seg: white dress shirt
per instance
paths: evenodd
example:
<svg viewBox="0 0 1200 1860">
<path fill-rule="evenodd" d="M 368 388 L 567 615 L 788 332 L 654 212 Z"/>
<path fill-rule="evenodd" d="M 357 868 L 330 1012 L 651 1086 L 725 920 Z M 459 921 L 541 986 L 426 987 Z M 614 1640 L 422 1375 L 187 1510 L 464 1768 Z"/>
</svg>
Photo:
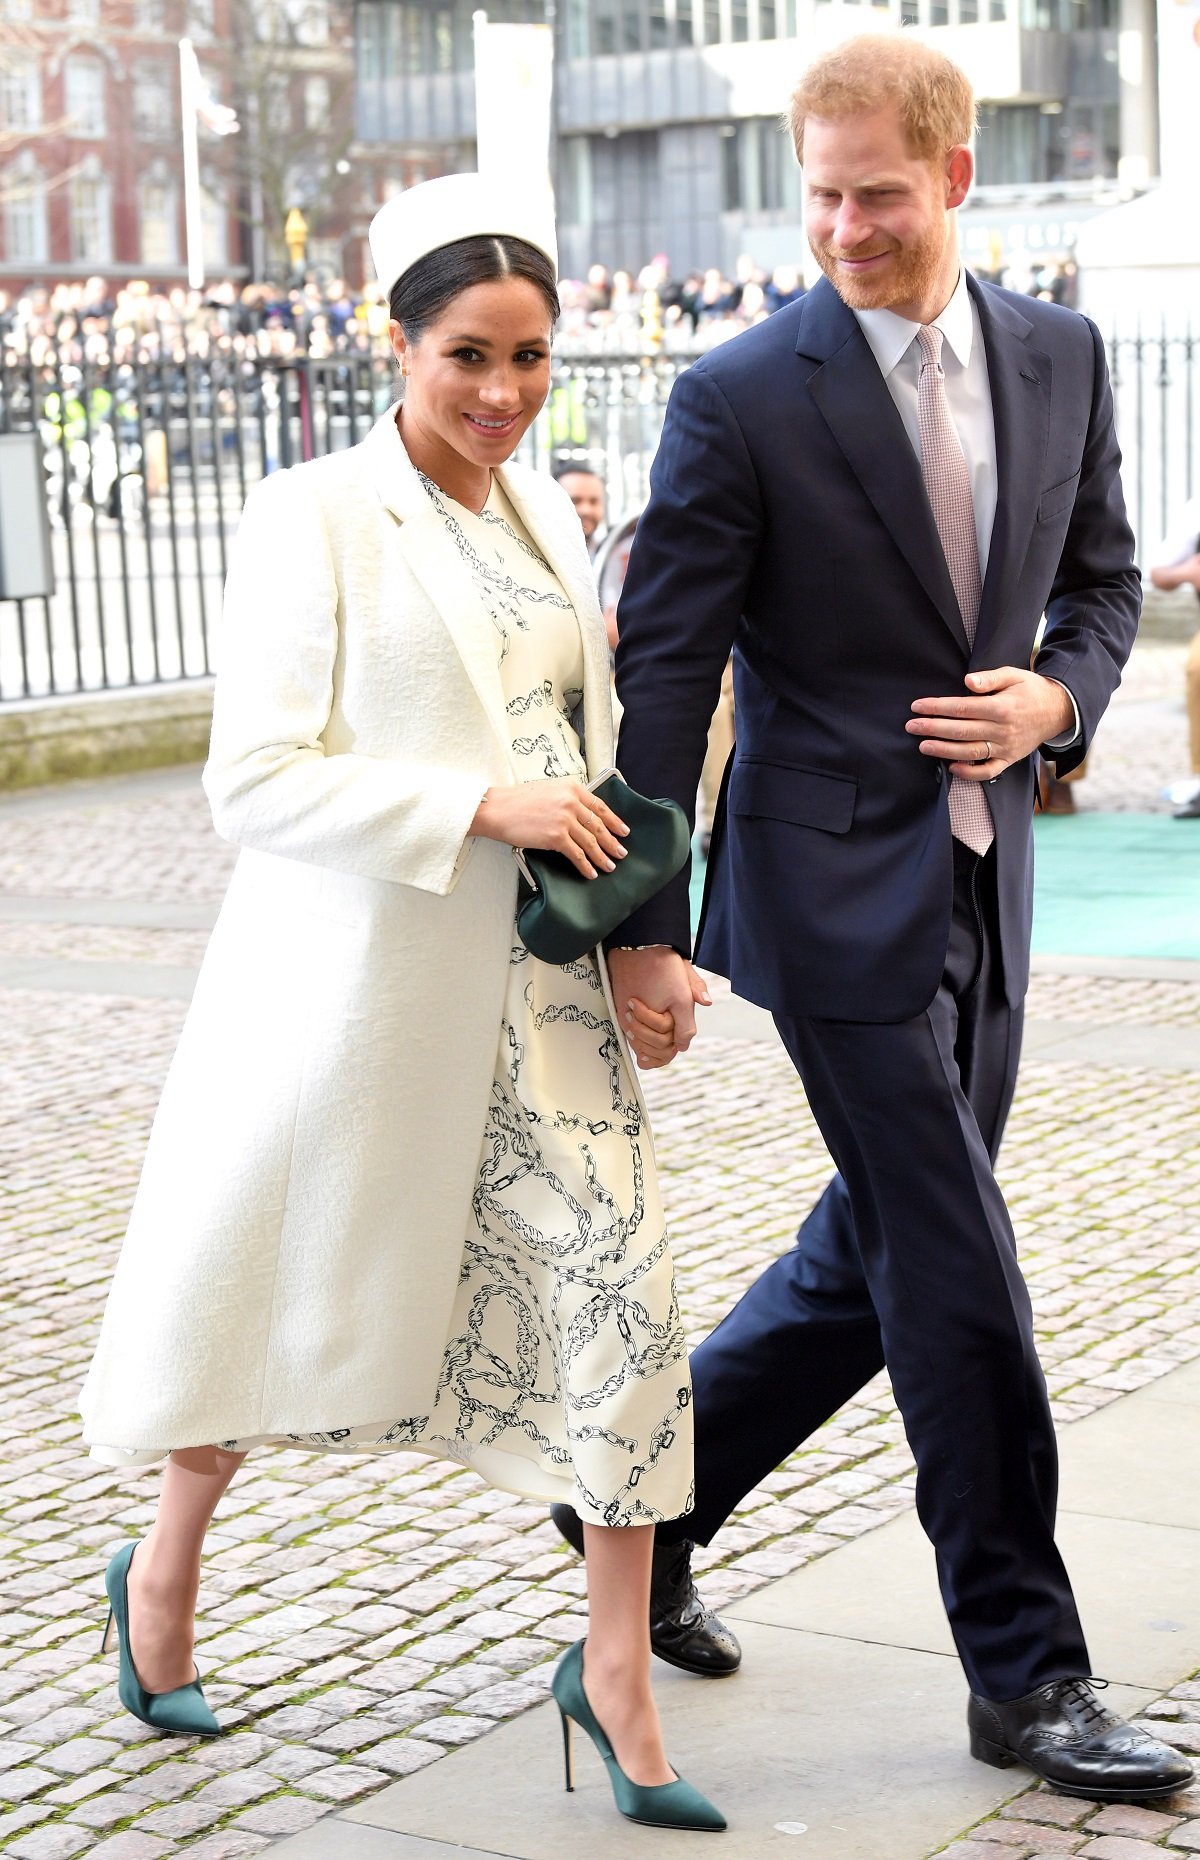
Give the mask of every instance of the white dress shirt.
<svg viewBox="0 0 1200 1860">
<path fill-rule="evenodd" d="M 986 357 L 977 311 L 967 287 L 965 271 L 961 271 L 953 296 L 933 323 L 943 334 L 941 358 L 949 409 L 961 443 L 971 483 L 981 580 L 986 574 L 997 501 L 997 474 L 994 423 Z M 897 408 L 917 459 L 921 457 L 918 417 L 918 391 L 921 362 L 916 323 L 888 309 L 854 311 Z"/>
<path fill-rule="evenodd" d="M 997 502 L 998 481 L 994 423 L 986 354 L 976 305 L 969 292 L 965 270 L 960 270 L 955 290 L 942 312 L 932 322 L 943 334 L 941 357 L 948 404 L 966 462 L 971 485 L 981 581 L 986 575 Z M 898 411 L 918 462 L 921 456 L 918 416 L 918 391 L 921 362 L 916 323 L 887 308 L 854 311 Z M 1074 727 L 1046 744 L 1047 748 L 1067 749 L 1079 738 L 1081 725 L 1075 700 L 1068 690 L 1074 712 Z"/>
</svg>

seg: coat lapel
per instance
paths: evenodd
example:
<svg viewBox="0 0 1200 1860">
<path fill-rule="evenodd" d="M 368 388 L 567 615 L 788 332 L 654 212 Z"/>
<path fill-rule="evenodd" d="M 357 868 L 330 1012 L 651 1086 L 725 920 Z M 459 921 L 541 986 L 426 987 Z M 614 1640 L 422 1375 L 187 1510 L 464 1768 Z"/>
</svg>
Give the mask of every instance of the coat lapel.
<svg viewBox="0 0 1200 1860">
<path fill-rule="evenodd" d="M 807 296 L 796 346 L 798 355 L 822 364 L 807 379 L 813 399 L 875 509 L 955 639 L 967 650 L 966 634 L 916 457 L 897 409 L 858 322 L 827 281 L 822 279 Z"/>
<path fill-rule="evenodd" d="M 550 489 L 540 476 L 510 463 L 497 471 L 501 486 L 557 577 L 577 615 L 584 659 L 584 746 L 589 775 L 592 779 L 612 765 L 614 750 L 609 653 L 597 592 L 579 521 L 565 494 Z"/>
<path fill-rule="evenodd" d="M 430 500 L 396 430 L 394 405 L 382 416 L 364 442 L 364 456 L 371 481 L 382 503 L 401 522 L 399 544 L 403 557 L 447 629 L 487 717 L 500 742 L 506 762 L 511 762 L 511 747 L 498 662 L 490 629 L 481 624 L 479 597 L 466 566 L 444 524 Z"/>
<path fill-rule="evenodd" d="M 1030 347 L 1031 323 L 1003 297 L 968 276 L 969 287 L 979 315 L 987 361 L 994 424 L 998 495 L 973 655 L 976 662 L 999 624 L 1012 598 L 1035 521 L 1049 434 L 1052 366 L 1050 357 Z"/>
</svg>

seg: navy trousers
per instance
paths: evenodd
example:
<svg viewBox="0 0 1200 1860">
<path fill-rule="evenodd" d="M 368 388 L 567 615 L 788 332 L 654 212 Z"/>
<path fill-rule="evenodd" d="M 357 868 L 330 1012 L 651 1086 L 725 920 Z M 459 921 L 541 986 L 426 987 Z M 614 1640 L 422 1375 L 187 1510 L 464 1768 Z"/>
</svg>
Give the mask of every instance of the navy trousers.
<svg viewBox="0 0 1200 1860">
<path fill-rule="evenodd" d="M 1028 1293 L 1018 1265 L 1013 1230 L 992 1169 L 1015 1087 L 1023 1013 L 1007 1006 L 999 964 L 994 853 L 981 859 L 956 842 L 954 911 L 943 981 L 927 1012 L 906 1023 L 881 1024 L 776 1018 L 838 1171 L 786 1254 L 763 1274 L 692 1358 L 696 1432 L 696 1510 L 659 1530 L 660 1539 L 709 1541 L 743 1496 L 886 1363 L 917 1467 L 917 1509 L 935 1550 L 943 1601 L 971 1688 L 996 1701 L 1016 1698 L 1053 1679 L 1091 1671 L 1068 1578 L 1054 1540 L 1058 1456 L 1043 1374 L 1036 1355 Z"/>
</svg>

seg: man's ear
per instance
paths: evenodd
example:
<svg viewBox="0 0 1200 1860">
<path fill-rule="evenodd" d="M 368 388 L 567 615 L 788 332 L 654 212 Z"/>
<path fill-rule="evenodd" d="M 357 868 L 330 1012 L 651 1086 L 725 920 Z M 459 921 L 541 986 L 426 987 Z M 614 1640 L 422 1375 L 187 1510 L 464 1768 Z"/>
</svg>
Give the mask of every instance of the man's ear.
<svg viewBox="0 0 1200 1860">
<path fill-rule="evenodd" d="M 945 164 L 946 190 L 946 206 L 948 210 L 961 206 L 968 192 L 974 176 L 974 160 L 970 148 L 965 145 L 958 145 L 949 152 Z"/>
</svg>

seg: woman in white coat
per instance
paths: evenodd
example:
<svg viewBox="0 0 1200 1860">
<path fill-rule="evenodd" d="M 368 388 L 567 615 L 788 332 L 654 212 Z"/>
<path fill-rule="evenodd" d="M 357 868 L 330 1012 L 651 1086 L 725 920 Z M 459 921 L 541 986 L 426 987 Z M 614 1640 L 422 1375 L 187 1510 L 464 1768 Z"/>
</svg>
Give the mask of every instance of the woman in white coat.
<svg viewBox="0 0 1200 1860">
<path fill-rule="evenodd" d="M 612 762 L 607 646 L 578 518 L 554 481 L 505 463 L 546 399 L 557 299 L 549 207 L 496 194 L 477 176 L 452 176 L 405 192 L 379 213 L 370 231 L 406 392 L 361 445 L 270 478 L 249 497 L 230 567 L 211 752 L 204 779 L 218 830 L 242 848 L 165 1088 L 81 1408 L 92 1454 L 117 1465 L 167 1459 L 156 1520 L 146 1539 L 117 1551 L 106 1577 L 126 1707 L 163 1730 L 216 1733 L 191 1657 L 202 1543 L 217 1503 L 248 1449 L 276 1440 L 344 1451 L 419 1449 L 461 1461 L 506 1490 L 572 1504 L 586 1522 L 590 1635 L 566 1655 L 553 1680 L 564 1723 L 586 1728 L 604 1757 L 622 1813 L 665 1826 L 717 1828 L 721 1816 L 667 1764 L 649 1678 L 648 1597 L 654 1522 L 691 1509 L 690 1383 L 645 1111 L 599 953 L 559 969 L 536 961 L 515 939 L 516 845 L 563 851 L 587 877 L 615 865 L 627 829 L 587 786 Z M 647 1063 L 665 1040 L 649 1022 L 635 1035 Z"/>
</svg>

